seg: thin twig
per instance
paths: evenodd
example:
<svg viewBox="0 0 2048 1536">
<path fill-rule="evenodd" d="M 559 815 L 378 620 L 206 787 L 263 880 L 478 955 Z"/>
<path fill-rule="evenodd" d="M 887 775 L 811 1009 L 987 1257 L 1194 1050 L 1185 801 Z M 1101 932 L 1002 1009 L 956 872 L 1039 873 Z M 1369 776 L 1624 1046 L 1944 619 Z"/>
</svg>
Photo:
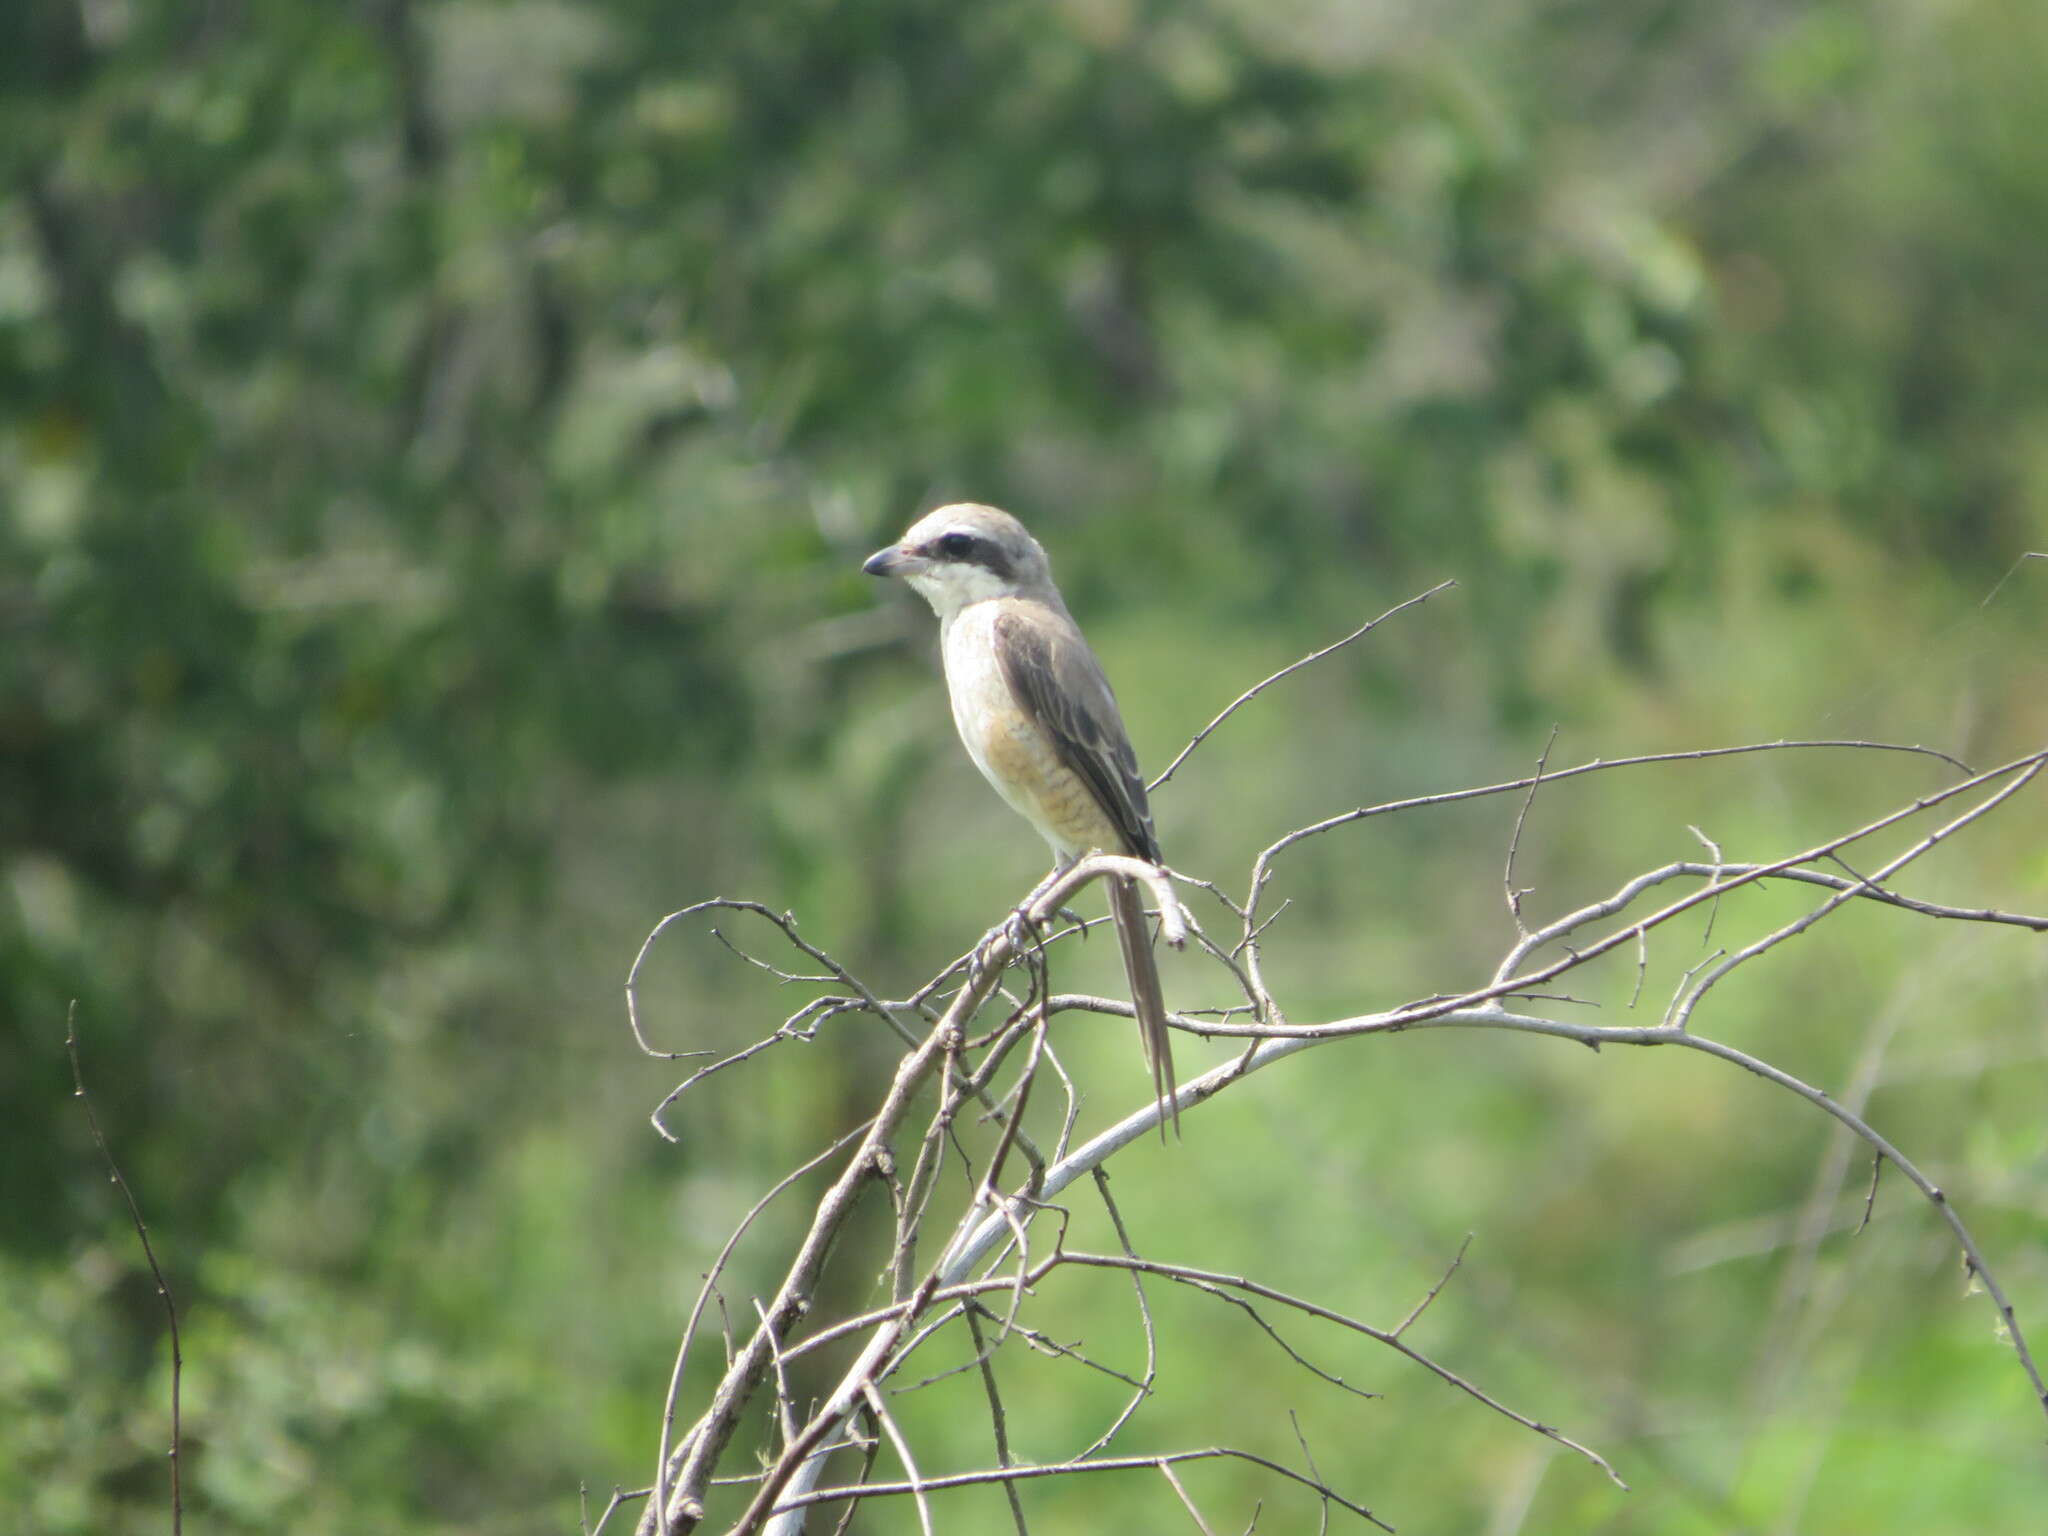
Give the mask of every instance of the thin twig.
<svg viewBox="0 0 2048 1536">
<path fill-rule="evenodd" d="M 1878 890 L 1889 876 L 1933 849 L 1955 832 L 1971 824 L 2023 789 L 2048 765 L 2048 759 L 2036 758 L 2026 769 L 1981 802 L 1939 826 L 1921 840 L 1880 867 L 1873 875 L 1833 894 L 1818 907 L 1738 951 L 1705 975 L 1668 1020 L 1679 1029 L 1685 1029 L 1700 1000 L 1724 977 L 1742 965 L 1799 934 L 1863 890 Z"/>
<path fill-rule="evenodd" d="M 671 1440 L 685 1369 L 707 1301 L 715 1294 L 716 1281 L 754 1221 L 778 1195 L 825 1162 L 866 1131 L 867 1126 L 860 1126 L 840 1137 L 776 1183 L 742 1217 L 709 1270 L 705 1274 L 682 1333 L 665 1400 L 659 1440 L 653 1509 L 665 1509 L 668 1493 L 667 1472 L 671 1458 Z"/>
<path fill-rule="evenodd" d="M 1860 1236 L 1868 1227 L 1874 1208 L 1874 1203 L 1878 1192 L 1881 1174 L 1885 1161 L 1883 1154 L 1873 1154 L 1870 1181 L 1861 1217 L 1855 1229 L 1854 1235 Z"/>
<path fill-rule="evenodd" d="M 1157 1261 L 1067 1251 L 1060 1256 L 1065 1263 L 1107 1268 L 1141 1267 L 1147 1272 L 1201 1289 L 1222 1288 L 1241 1290 L 1369 1337 L 1393 1349 L 1496 1412 L 1574 1452 L 1603 1470 L 1619 1488 L 1629 1487 L 1602 1455 L 1566 1436 L 1554 1426 L 1523 1415 L 1399 1338 L 1393 1331 L 1381 1329 L 1317 1303 L 1287 1293 L 1244 1276 L 1235 1276 Z"/>
<path fill-rule="evenodd" d="M 1521 897 L 1529 892 L 1516 889 L 1514 884 L 1515 864 L 1527 817 L 1543 779 L 1548 757 L 1557 738 L 1560 726 L 1553 724 L 1516 817 L 1507 852 L 1503 881 L 1506 903 L 1518 933 L 1526 937 L 1528 931 L 1522 917 Z"/>
<path fill-rule="evenodd" d="M 1324 1481 L 1295 1411 L 1289 1409 L 1289 1421 L 1311 1477 L 1319 1484 Z M 1329 1522 L 1329 1501 L 1325 1496 L 1319 1502 L 1318 1536 L 1326 1536 Z"/>
<path fill-rule="evenodd" d="M 2016 1355 L 2044 1412 L 2048 1414 L 2048 1390 L 2004 1291 L 1991 1272 L 1981 1250 L 1946 1195 L 1908 1157 L 1858 1115 L 1820 1089 L 1759 1058 L 1703 1036 L 1664 1025 L 1649 1027 L 1592 1026 L 1510 1013 L 1490 1005 L 1434 1017 L 1420 1024 L 1393 1016 L 1341 1021 L 1329 1027 L 1344 1033 L 1373 1033 L 1393 1029 L 1453 1027 L 1495 1028 L 1547 1035 L 1584 1044 L 1652 1046 L 1671 1045 L 1701 1052 L 1732 1063 L 1809 1101 L 1849 1128 L 1902 1173 L 1940 1213 L 1962 1250 L 1967 1267 L 1983 1284 L 2006 1329 Z M 1314 1042 L 1310 1039 L 1290 1038 L 1268 1042 L 1253 1069 Z"/>
<path fill-rule="evenodd" d="M 1007 1418 L 988 1347 L 982 1332 L 978 1307 L 968 1307 L 966 1317 L 989 1409 L 993 1438 L 999 1467 L 1009 1467 L 1013 1460 L 1008 1441 Z M 1016 1483 L 1006 1480 L 1003 1485 L 1017 1536 L 1030 1536 Z"/>
<path fill-rule="evenodd" d="M 1417 606 L 1439 593 L 1457 585 L 1456 580 L 1447 580 L 1396 605 L 1339 640 L 1302 657 L 1266 677 L 1242 693 L 1193 736 L 1166 768 L 1148 787 L 1148 793 L 1156 794 L 1194 750 L 1240 707 L 1279 680 L 1351 644 L 1390 618 L 1411 607 Z"/>
<path fill-rule="evenodd" d="M 1094 1473 L 1157 1469 L 1162 1465 L 1214 1459 L 1233 1459 L 1250 1463 L 1308 1488 L 1355 1515 L 1388 1532 L 1394 1530 L 1365 1507 L 1344 1497 L 1333 1489 L 1264 1456 L 1233 1447 L 1219 1446 L 1147 1456 L 1136 1456 L 1047 1464 L 1021 1464 L 1008 1467 L 923 1478 L 916 1488 L 928 1493 L 1004 1482 Z M 776 1505 L 777 1513 L 848 1498 L 907 1495 L 915 1491 L 910 1483 L 902 1483 L 819 1488 L 788 1496 Z"/>
<path fill-rule="evenodd" d="M 1327 1039 L 1421 1028 L 1487 1028 L 1525 1031 L 1590 1045 L 1679 1046 L 1719 1057 L 1803 1097 L 1849 1127 L 1902 1172 L 1938 1209 L 1991 1297 L 2044 1411 L 2048 1413 L 2048 1394 L 2012 1308 L 1973 1237 L 1943 1193 L 1894 1145 L 1830 1096 L 1771 1064 L 1708 1038 L 1666 1026 L 1595 1026 L 1509 1013 L 1492 1003 L 1422 1016 L 1403 1010 L 1334 1021 L 1326 1025 L 1293 1027 L 1256 1043 L 1250 1055 L 1230 1061 L 1181 1086 L 1183 1094 L 1195 1099 L 1211 1096 L 1229 1083 Z M 1049 1167 L 1045 1188 L 1051 1194 L 1152 1128 L 1156 1106 L 1145 1106 Z M 972 1238 L 954 1245 L 962 1260 L 970 1263 L 993 1242 L 1000 1227 L 985 1220 Z M 1065 1254 L 1062 1260 L 1117 1267 L 1138 1261 Z M 1147 1272 L 1168 1273 L 1171 1267 L 1155 1265 Z"/>
<path fill-rule="evenodd" d="M 77 1001 L 73 998 L 67 1011 L 65 1044 L 74 1079 L 74 1096 L 80 1101 L 92 1139 L 108 1171 L 110 1180 L 120 1191 L 165 1312 L 171 1353 L 170 1394 L 171 1442 L 168 1455 L 170 1469 L 171 1523 L 173 1536 L 180 1536 L 182 1529 L 182 1347 L 176 1306 L 168 1281 L 157 1256 L 140 1205 L 114 1157 L 109 1142 L 100 1125 L 84 1082 L 76 1027 Z"/>
<path fill-rule="evenodd" d="M 706 931 L 733 955 L 748 965 L 774 976 L 780 985 L 799 983 L 814 984 L 825 984 L 839 978 L 829 974 L 804 974 L 785 971 L 741 948 L 718 927 L 712 926 Z M 789 919 L 789 914 L 782 915 Z"/>
<path fill-rule="evenodd" d="M 1456 1254 L 1443 1274 L 1411 1311 L 1391 1332 L 1396 1339 L 1415 1323 L 1436 1298 L 1461 1265 L 1473 1238 L 1473 1234 L 1467 1233 Z"/>
<path fill-rule="evenodd" d="M 770 1337 L 771 1361 L 776 1385 L 774 1404 L 777 1421 L 786 1439 L 795 1432 L 795 1398 L 787 1377 L 785 1358 L 771 1330 Z M 758 1298 L 754 1298 L 754 1308 L 758 1321 L 765 1326 L 767 1320 L 764 1307 Z"/>
<path fill-rule="evenodd" d="M 864 1442 L 862 1463 L 855 1480 L 855 1485 L 865 1487 L 868 1483 L 880 1454 L 880 1436 L 871 1436 Z M 845 1510 L 835 1527 L 834 1536 L 846 1536 L 860 1507 L 859 1498 L 849 1499 Z"/>
<path fill-rule="evenodd" d="M 864 1384 L 863 1395 L 869 1410 L 875 1417 L 903 1465 L 923 1536 L 934 1536 L 928 1499 L 908 1441 L 890 1413 L 881 1394 L 871 1381 Z"/>
<path fill-rule="evenodd" d="M 1159 1467 L 1160 1472 L 1191 1517 L 1202 1536 L 1216 1536 L 1214 1532 L 1185 1488 L 1170 1462 L 1162 1462 Z"/>
<path fill-rule="evenodd" d="M 1247 931 L 1255 922 L 1260 897 L 1270 878 L 1274 858 L 1300 842 L 1365 819 L 1525 790 L 1535 781 L 1532 777 L 1517 779 L 1361 807 L 1294 829 L 1262 850 L 1254 862 L 1248 898 L 1243 907 Z M 1702 760 L 1772 751 L 1816 749 L 1850 749 L 1904 753 L 1932 757 L 1967 774 L 1973 773 L 1967 764 L 1947 753 L 1924 746 L 1860 740 L 1781 740 L 1769 742 L 1594 760 L 1543 774 L 1544 782 L 1555 783 L 1589 774 L 1636 766 Z"/>
<path fill-rule="evenodd" d="M 826 968 L 846 989 L 859 995 L 864 1005 L 889 1021 L 906 1043 L 916 1038 L 905 1023 L 831 956 L 801 937 L 791 914 L 777 912 L 765 904 L 749 900 L 722 897 L 703 900 L 663 916 L 649 932 L 629 969 L 625 990 L 629 1025 L 643 1053 L 661 1060 L 712 1054 L 700 1051 L 672 1052 L 652 1045 L 642 1025 L 638 1005 L 638 979 L 655 945 L 671 927 L 702 912 L 723 910 L 756 915 L 777 927 L 791 944 Z"/>
<path fill-rule="evenodd" d="M 2027 560 L 2048 560 L 2048 552 L 2031 551 L 2024 552 L 1993 586 L 1980 603 L 1980 608 L 1987 607 L 2013 575 L 2017 573 Z"/>
<path fill-rule="evenodd" d="M 1156 1328 L 1143 1282 L 1142 1272 L 1134 1268 L 1130 1273 L 1145 1346 L 1145 1363 L 1141 1379 L 1134 1383 L 1135 1390 L 1106 1430 L 1078 1455 L 1083 1459 L 1097 1455 L 1111 1444 L 1152 1391 L 1156 1380 L 1158 1358 Z M 1134 1260 L 1138 1257 L 1122 1215 L 1113 1197 L 1107 1172 L 1098 1166 L 1092 1172 L 1093 1182 L 1109 1216 L 1123 1252 Z"/>
<path fill-rule="evenodd" d="M 1711 878 L 1717 881 L 1721 878 L 1725 861 L 1720 844 L 1697 826 L 1688 824 L 1688 829 L 1709 853 L 1714 863 Z M 1708 919 L 1700 940 L 1702 949 L 1712 941 L 1712 936 L 1720 911 L 1720 905 L 1717 901 L 1708 908 Z"/>
<path fill-rule="evenodd" d="M 650 1488 L 631 1490 L 622 1490 L 615 1487 L 610 1500 L 595 1526 L 589 1528 L 589 1536 L 601 1536 L 614 1513 L 626 1504 L 649 1498 L 654 1491 Z"/>
<path fill-rule="evenodd" d="M 1834 1223 L 1840 1195 L 1860 1139 L 1838 1124 L 1815 1171 L 1806 1200 L 1796 1216 L 1767 1317 L 1757 1331 L 1749 1411 L 1745 1416 L 1755 1434 L 1765 1433 L 1772 1401 L 1782 1383 L 1801 1374 L 1800 1358 L 1822 1322 L 1821 1311 L 1838 1303 L 1851 1281 L 1846 1268 L 1825 1281 L 1820 1278 L 1819 1252 Z M 1868 1030 L 1846 1088 L 1837 1096 L 1848 1110 L 1867 1118 L 1867 1108 L 1892 1040 L 1906 1015 L 1915 1009 L 1921 987 L 1898 991 Z M 1875 1167 L 1882 1167 L 1882 1154 L 1873 1154 Z"/>
</svg>

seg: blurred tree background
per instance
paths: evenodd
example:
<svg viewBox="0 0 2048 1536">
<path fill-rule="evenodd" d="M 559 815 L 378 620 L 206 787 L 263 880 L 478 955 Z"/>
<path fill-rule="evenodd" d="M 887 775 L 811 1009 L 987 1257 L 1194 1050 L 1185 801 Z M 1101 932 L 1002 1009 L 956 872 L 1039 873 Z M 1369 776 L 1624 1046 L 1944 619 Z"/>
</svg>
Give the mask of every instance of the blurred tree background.
<svg viewBox="0 0 2048 1536">
<path fill-rule="evenodd" d="M 925 612 L 859 576 L 858 559 L 941 498 L 997 501 L 1042 535 L 1155 771 L 1220 704 L 1268 670 L 1446 575 L 1461 587 L 1242 713 L 1160 796 L 1160 831 L 1176 866 L 1230 883 L 1285 828 L 1356 804 L 1517 775 L 1561 722 L 1555 761 L 1809 734 L 1928 741 L 1985 764 L 2048 740 L 2047 562 L 2013 563 L 2048 542 L 2048 11 L 2035 0 L 1191 0 L 821 2 L 16 0 L 0 19 L 0 1331 L 0 1519 L 39 1536 L 151 1528 L 163 1518 L 166 1368 L 161 1312 L 67 1086 L 64 1010 L 76 997 L 88 1079 L 184 1304 L 188 1514 L 202 1531 L 558 1533 L 577 1520 L 577 1485 L 645 1482 L 674 1339 L 697 1274 L 771 1175 L 846 1128 L 890 1053 L 851 1026 L 692 1106 L 672 1147 L 643 1118 L 678 1074 L 632 1049 L 619 984 L 654 918 L 709 893 L 760 897 L 895 994 L 974 938 L 1041 870 L 1022 824 L 966 844 L 992 807 L 949 736 Z M 1478 1234 L 1427 1325 L 1438 1357 L 1610 1455 L 1629 1495 L 1381 1353 L 1345 1365 L 1384 1402 L 1334 1396 L 1229 1328 L 1177 1336 L 1185 1367 L 1132 1433 L 1163 1449 L 1255 1421 L 1289 1460 L 1297 1405 L 1327 1472 L 1402 1529 L 1675 1533 L 2037 1530 L 2044 1481 L 2039 1414 L 1933 1215 L 1889 1183 L 1860 1239 L 1863 1173 L 1819 1117 L 1712 1063 L 1447 1033 L 1340 1045 L 1252 1082 L 1122 1174 L 1154 1252 L 1320 1294 L 1391 1324 Z M 1975 1223 L 2039 1349 L 2048 1328 L 2048 957 L 2038 939 L 1868 912 L 1719 994 L 1700 1025 L 1869 1102 Z M 1499 861 L 1515 806 L 1485 801 L 1325 838 L 1284 868 L 1271 971 L 1298 1019 L 1382 1006 L 1479 980 L 1504 943 Z M 1783 853 L 1929 788 L 1921 761 L 1805 754 L 1595 777 L 1537 800 L 1521 871 L 1549 912 L 1718 837 L 1731 859 Z M 644 994 L 664 1044 L 713 1049 L 760 1035 L 795 1004 L 697 933 L 663 950 Z M 2036 791 L 1910 882 L 1934 898 L 2048 906 L 2048 816 Z M 1155 1479 L 1038 1491 L 1035 1530 L 1141 1529 L 1175 1519 Z M 1104 1114 L 1146 1092 L 1118 1033 L 1075 1043 Z M 1050 1377 L 1021 1455 L 1069 1455 L 1085 1434 Z M 1241 1526 L 1265 1483 L 1218 1468 L 1199 1487 Z M 970 1423 L 951 1464 L 989 1458 Z"/>
</svg>

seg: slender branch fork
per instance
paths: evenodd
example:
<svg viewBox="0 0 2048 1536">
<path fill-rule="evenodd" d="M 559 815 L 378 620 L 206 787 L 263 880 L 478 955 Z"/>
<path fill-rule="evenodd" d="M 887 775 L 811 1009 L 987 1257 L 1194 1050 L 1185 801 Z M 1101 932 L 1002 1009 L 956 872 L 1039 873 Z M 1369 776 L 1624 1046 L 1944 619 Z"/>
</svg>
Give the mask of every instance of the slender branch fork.
<svg viewBox="0 0 2048 1536">
<path fill-rule="evenodd" d="M 1115 875 L 1142 880 L 1169 943 L 1193 937 L 1239 1002 L 1173 1018 L 1179 1030 L 1244 1043 L 1241 1053 L 1179 1086 L 1183 1114 L 1269 1066 L 1337 1040 L 1427 1028 L 1510 1030 L 1598 1046 L 1677 1047 L 1734 1065 L 1833 1118 L 1934 1206 L 1989 1300 L 2045 1414 L 2048 1393 L 2007 1292 L 1949 1194 L 1849 1102 L 1693 1026 L 1717 985 L 1737 968 L 1758 964 L 1853 902 L 1916 918 L 2048 932 L 2048 916 L 1927 901 L 1893 887 L 1900 873 L 2030 789 L 2048 768 L 2048 747 L 1979 773 L 1938 749 L 1870 741 L 1778 741 L 1549 766 L 1555 731 L 1530 777 L 1356 809 L 1285 833 L 1256 856 L 1241 903 L 1213 884 L 1100 853 L 1047 877 L 1003 924 L 905 998 L 888 999 L 799 932 L 794 917 L 759 903 L 716 897 L 668 915 L 648 935 L 626 981 L 628 1023 L 641 1050 L 663 1061 L 706 1056 L 654 1111 L 662 1136 L 702 1083 L 858 1017 L 875 1017 L 902 1042 L 903 1055 L 872 1113 L 769 1188 L 726 1240 L 691 1302 L 659 1422 L 655 1477 L 643 1491 L 615 1494 L 595 1529 L 637 1502 L 639 1536 L 680 1536 L 713 1519 L 732 1536 L 797 1536 L 809 1511 L 873 1499 L 910 1499 L 921 1532 L 937 1530 L 940 1501 L 960 1489 L 999 1489 L 1014 1531 L 1029 1536 L 1026 1489 L 1044 1480 L 1098 1474 L 1152 1474 L 1198 1529 L 1222 1529 L 1201 1510 L 1175 1468 L 1203 1460 L 1257 1467 L 1319 1511 L 1388 1529 L 1366 1504 L 1326 1479 L 1295 1416 L 1270 1446 L 1218 1445 L 1152 1452 L 1125 1448 L 1174 1351 L 1157 1330 L 1149 1293 L 1169 1286 L 1211 1299 L 1324 1389 L 1364 1397 L 1314 1337 L 1349 1335 L 1400 1358 L 1626 1487 L 1604 1455 L 1433 1358 L 1411 1336 L 1468 1259 L 1462 1245 L 1427 1292 L 1386 1328 L 1256 1276 L 1227 1274 L 1144 1252 L 1105 1177 L 1112 1156 L 1157 1129 L 1167 1107 L 1151 1101 L 1082 1140 L 1079 1093 L 1058 1052 L 1054 1021 L 1069 1011 L 1130 1015 L 1128 1002 L 1050 991 L 1050 957 L 1087 925 L 1056 926 L 1063 909 L 1091 882 Z M 1454 993 L 1321 1023 L 1291 1024 L 1265 979 L 1262 938 L 1287 905 L 1263 910 L 1281 859 L 1300 843 L 1385 815 L 1500 795 L 1520 795 L 1502 881 L 1515 934 L 1487 981 Z M 1955 782 L 1781 857 L 1734 862 L 1701 833 L 1712 861 L 1675 861 L 1633 876 L 1607 897 L 1539 923 L 1515 883 L 1515 857 L 1541 795 L 1588 775 L 1749 753 L 1824 750 L 1919 755 L 1957 773 Z M 754 953 L 746 936 L 708 929 L 735 961 L 805 993 L 804 1001 L 761 1039 L 723 1054 L 658 1046 L 641 1009 L 641 972 L 660 939 L 689 922 L 755 924 L 796 957 L 787 966 Z M 1767 879 L 1816 892 L 1815 903 L 1793 921 L 1691 967 L 1658 1023 L 1601 1026 L 1546 1015 L 1547 986 L 1615 954 L 1633 954 L 1638 995 L 1652 937 L 1687 912 L 1721 904 Z M 1031 1463 L 1016 1456 L 1002 1360 L 1019 1346 L 1129 1388 L 1118 1410 L 1060 1459 Z M 735 1309 L 754 1325 L 705 1363 L 702 1321 L 723 1291 L 764 1210 L 814 1179 L 809 1218 L 774 1290 Z M 1098 1360 L 1043 1319 L 1060 1276 L 1093 1270 L 1125 1275 L 1145 1347 L 1141 1367 Z M 966 1373 L 980 1381 L 992 1464 L 966 1469 L 932 1467 L 891 1402 Z M 834 1316 L 820 1305 L 836 1243 L 854 1223 L 887 1232 L 887 1304 Z M 1444 582 L 1249 688 L 1200 730 L 1157 781 L 1164 784 L 1220 725 L 1263 690 L 1452 585 Z M 1069 1242 L 1069 1192 L 1099 1201 L 1121 1251 L 1092 1254 Z M 1174 879 L 1207 893 L 1226 911 L 1235 937 L 1212 938 L 1175 896 Z M 1938 813 L 1901 851 L 1851 867 L 1852 849 Z M 690 1383 L 708 1375 L 699 1409 L 677 1433 Z M 743 1443 L 749 1472 L 720 1475 Z"/>
</svg>

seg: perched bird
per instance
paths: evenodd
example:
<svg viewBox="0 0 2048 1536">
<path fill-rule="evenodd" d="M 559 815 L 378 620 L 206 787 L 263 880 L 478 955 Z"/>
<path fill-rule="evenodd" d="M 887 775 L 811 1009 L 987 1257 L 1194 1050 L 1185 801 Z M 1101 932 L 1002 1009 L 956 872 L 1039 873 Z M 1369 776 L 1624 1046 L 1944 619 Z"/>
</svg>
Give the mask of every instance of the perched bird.
<svg viewBox="0 0 2048 1536">
<path fill-rule="evenodd" d="M 991 507 L 965 503 L 939 508 L 913 523 L 898 542 L 873 554 L 862 566 L 868 575 L 900 577 L 929 602 L 940 622 L 942 657 L 955 723 L 969 756 L 1000 795 L 1047 839 L 1061 868 L 1094 850 L 1162 862 L 1144 784 L 1111 687 L 1055 586 L 1045 551 L 1013 516 Z M 1111 906 L 1144 1050 L 1162 1110 L 1178 1125 L 1175 1078 L 1161 985 L 1137 881 L 1119 877 L 1109 881 Z"/>
</svg>

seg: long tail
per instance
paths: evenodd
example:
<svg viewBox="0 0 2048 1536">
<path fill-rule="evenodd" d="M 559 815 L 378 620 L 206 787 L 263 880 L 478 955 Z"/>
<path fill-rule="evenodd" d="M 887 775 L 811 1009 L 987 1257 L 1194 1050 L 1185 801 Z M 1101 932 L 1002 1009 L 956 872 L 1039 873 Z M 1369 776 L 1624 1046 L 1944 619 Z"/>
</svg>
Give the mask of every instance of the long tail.
<svg viewBox="0 0 2048 1536">
<path fill-rule="evenodd" d="M 1121 878 L 1109 881 L 1112 913 L 1124 961 L 1140 1035 L 1162 1113 L 1161 1135 L 1170 1117 L 1176 1137 L 1181 1133 L 1176 1098 L 1177 1084 L 1161 983 L 1153 950 L 1151 932 L 1136 881 Z"/>
</svg>

